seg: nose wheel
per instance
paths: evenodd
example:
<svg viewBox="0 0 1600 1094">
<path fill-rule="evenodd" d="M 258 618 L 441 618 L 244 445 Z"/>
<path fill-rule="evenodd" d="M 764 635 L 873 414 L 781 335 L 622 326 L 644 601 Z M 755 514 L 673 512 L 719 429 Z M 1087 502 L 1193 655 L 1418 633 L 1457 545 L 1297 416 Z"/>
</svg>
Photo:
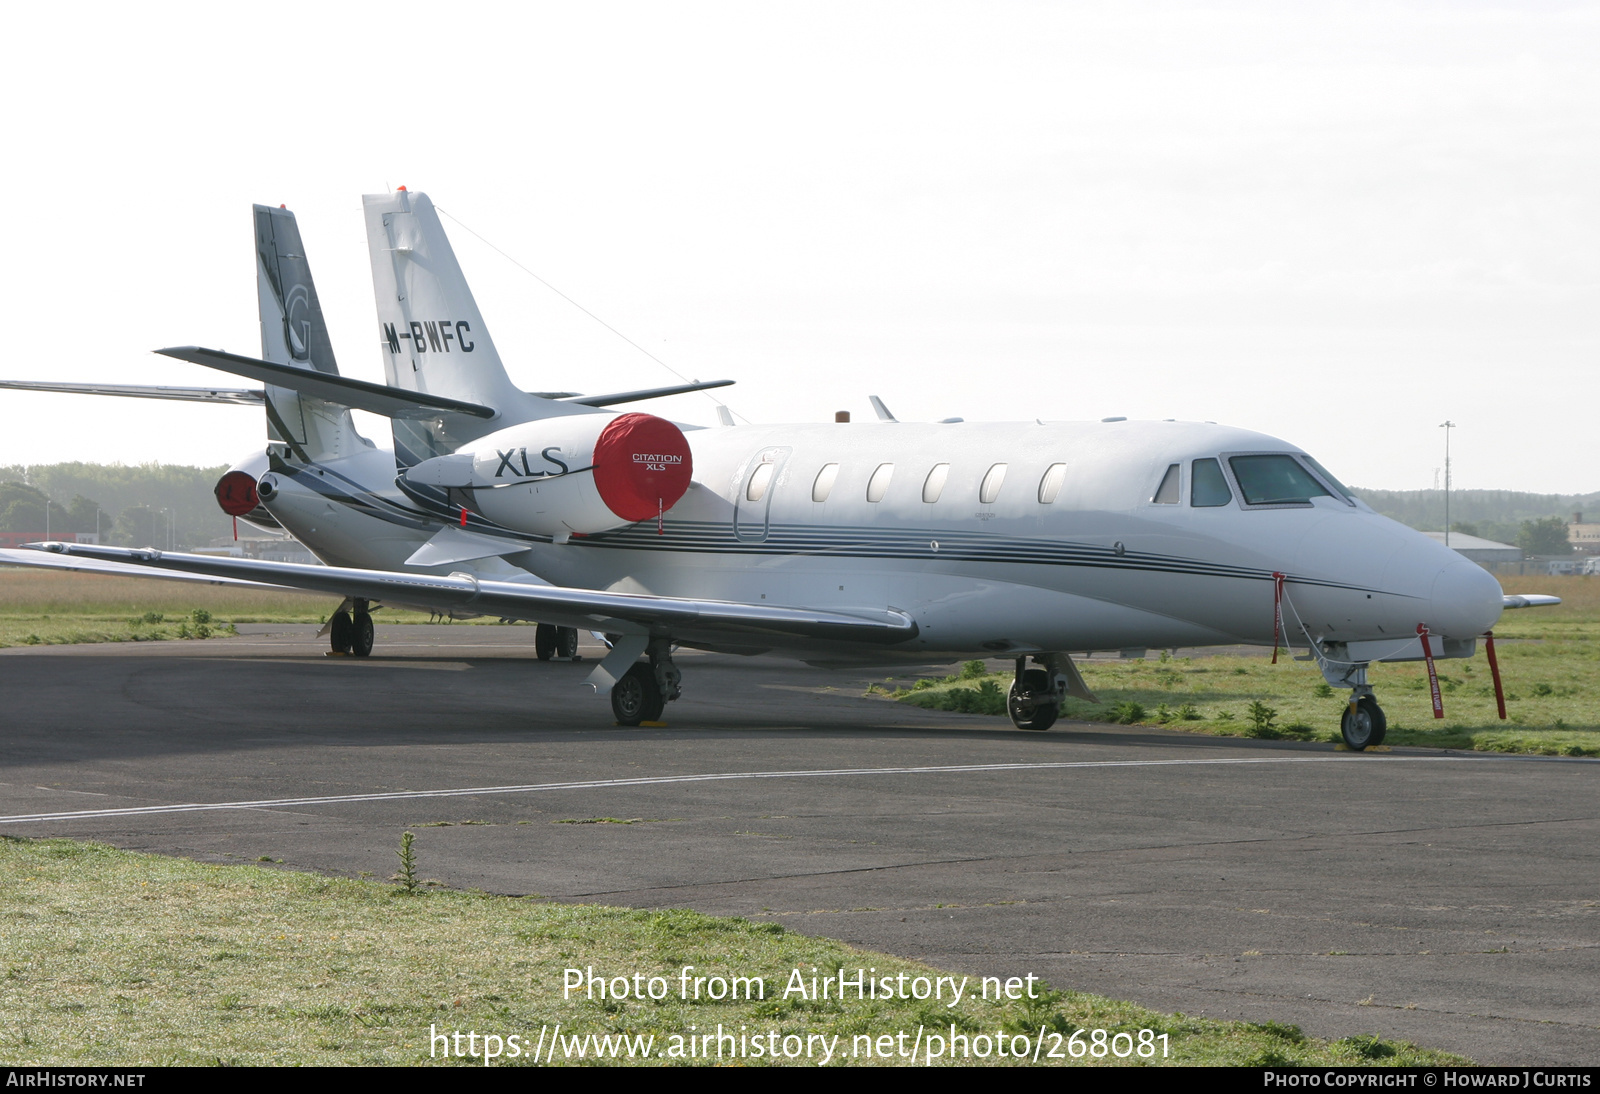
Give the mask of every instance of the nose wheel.
<svg viewBox="0 0 1600 1094">
<path fill-rule="evenodd" d="M 1341 734 L 1347 747 L 1353 751 L 1361 751 L 1381 745 L 1386 735 L 1386 718 L 1381 708 L 1371 694 L 1356 695 L 1347 705 L 1341 719 Z"/>
</svg>

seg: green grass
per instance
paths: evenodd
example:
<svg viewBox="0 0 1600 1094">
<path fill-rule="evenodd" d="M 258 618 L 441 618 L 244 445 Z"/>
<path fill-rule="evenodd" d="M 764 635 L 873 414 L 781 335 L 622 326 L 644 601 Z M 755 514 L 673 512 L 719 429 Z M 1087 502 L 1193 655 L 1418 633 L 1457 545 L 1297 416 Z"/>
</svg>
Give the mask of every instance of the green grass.
<svg viewBox="0 0 1600 1094">
<path fill-rule="evenodd" d="M 1507 700 L 1508 721 L 1498 720 L 1490 672 L 1481 645 L 1475 659 L 1437 661 L 1446 718 L 1435 720 L 1423 663 L 1374 664 L 1368 676 L 1388 717 L 1387 744 L 1553 755 L 1600 756 L 1600 578 L 1520 578 L 1512 582 L 1517 592 L 1550 593 L 1564 597 L 1561 607 L 1508 611 L 1496 629 L 1497 649 Z M 1276 667 L 1265 657 L 1216 657 L 1079 662 L 1085 680 L 1102 702 L 1094 704 L 1068 698 L 1062 716 L 1078 720 L 1153 725 L 1216 735 L 1335 742 L 1345 695 L 1328 688 L 1314 665 L 1281 657 Z M 1011 674 L 987 674 L 970 666 L 959 675 L 901 681 L 896 689 L 878 688 L 911 705 L 1002 716 Z"/>
<path fill-rule="evenodd" d="M 0 566 L 0 646 L 163 640 L 180 638 L 179 625 L 192 620 L 195 610 L 207 613 L 215 623 L 323 623 L 340 603 L 335 597 L 173 581 Z M 436 619 L 427 613 L 384 609 L 376 618 L 383 623 L 426 623 Z M 213 627 L 213 638 L 230 633 Z M 495 623 L 493 617 L 471 622 Z"/>
<path fill-rule="evenodd" d="M 875 968 L 878 975 L 941 975 L 924 965 L 788 932 L 779 925 L 679 911 L 640 911 L 442 890 L 423 881 L 415 894 L 400 887 L 247 866 L 212 866 L 64 840 L 27 841 L 5 838 L 0 847 L 0 1060 L 8 1064 L 119 1066 L 169 1064 L 414 1064 L 431 1062 L 429 1029 L 531 1037 L 560 1021 L 565 1033 L 653 1035 L 662 1050 L 693 1027 L 839 1036 L 846 1052 L 857 1037 L 929 1030 L 1061 1036 L 1060 1045 L 1077 1029 L 1167 1034 L 1173 1064 L 1436 1065 L 1467 1061 L 1366 1035 L 1330 1042 L 1308 1038 L 1293 1026 L 1214 1021 L 1154 1012 L 1097 996 L 1038 988 L 1036 1000 L 985 1001 L 968 996 L 955 1008 L 920 1000 L 782 999 L 791 974 Z M 591 967 L 606 975 L 660 975 L 672 986 L 662 1001 L 562 998 L 565 969 Z M 719 1002 L 678 998 L 679 972 L 687 964 L 697 976 L 761 976 L 767 984 L 766 1000 Z M 421 835 L 413 850 L 424 873 L 430 851 Z"/>
</svg>

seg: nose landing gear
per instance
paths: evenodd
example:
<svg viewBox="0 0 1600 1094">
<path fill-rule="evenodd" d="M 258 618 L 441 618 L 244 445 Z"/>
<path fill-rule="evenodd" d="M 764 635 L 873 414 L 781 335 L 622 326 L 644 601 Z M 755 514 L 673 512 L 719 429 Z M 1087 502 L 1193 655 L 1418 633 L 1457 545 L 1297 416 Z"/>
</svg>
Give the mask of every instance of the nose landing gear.
<svg viewBox="0 0 1600 1094">
<path fill-rule="evenodd" d="M 1353 751 L 1360 751 L 1382 745 L 1386 734 L 1386 717 L 1371 692 L 1369 687 L 1354 692 L 1341 718 L 1341 734 L 1346 745 Z"/>
<path fill-rule="evenodd" d="M 1372 688 L 1367 682 L 1367 662 L 1333 661 L 1317 643 L 1312 643 L 1311 649 L 1328 684 L 1333 687 L 1349 687 L 1351 695 L 1341 716 L 1340 729 L 1344 743 L 1353 752 L 1379 747 L 1385 739 L 1387 726 L 1385 714 L 1375 699 Z"/>
</svg>

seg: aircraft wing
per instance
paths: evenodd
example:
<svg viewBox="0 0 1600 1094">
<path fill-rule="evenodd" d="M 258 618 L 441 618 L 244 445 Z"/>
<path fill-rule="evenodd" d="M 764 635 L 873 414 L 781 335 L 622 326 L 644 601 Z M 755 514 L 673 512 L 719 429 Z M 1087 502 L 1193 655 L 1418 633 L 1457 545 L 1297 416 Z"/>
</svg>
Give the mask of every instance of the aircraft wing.
<svg viewBox="0 0 1600 1094">
<path fill-rule="evenodd" d="M 132 397 L 182 401 L 259 406 L 264 403 L 265 393 L 259 389 L 243 389 L 106 384 L 0 380 L 0 388 L 54 392 Z"/>
<path fill-rule="evenodd" d="M 114 561 L 60 554 L 32 549 L 0 549 L 0 565 L 15 565 L 118 576 L 151 577 L 214 585 L 238 586 L 292 592 L 306 591 L 294 587 L 278 585 L 265 581 L 182 572 L 174 570 L 153 570 L 149 567 Z"/>
<path fill-rule="evenodd" d="M 1562 603 L 1561 598 L 1549 595 L 1535 594 L 1506 594 L 1503 598 L 1503 606 L 1506 610 L 1530 607 L 1554 606 Z"/>
<path fill-rule="evenodd" d="M 445 576 L 298 564 L 71 543 L 30 544 L 30 550 L 67 558 L 116 563 L 156 575 L 186 574 L 287 587 L 338 596 L 386 600 L 448 612 L 452 609 L 623 635 L 670 635 L 676 642 L 770 644 L 788 639 L 891 645 L 914 638 L 919 630 L 909 615 L 890 609 L 851 612 L 812 610 L 722 601 L 663 597 L 485 580 L 464 573 Z"/>
</svg>

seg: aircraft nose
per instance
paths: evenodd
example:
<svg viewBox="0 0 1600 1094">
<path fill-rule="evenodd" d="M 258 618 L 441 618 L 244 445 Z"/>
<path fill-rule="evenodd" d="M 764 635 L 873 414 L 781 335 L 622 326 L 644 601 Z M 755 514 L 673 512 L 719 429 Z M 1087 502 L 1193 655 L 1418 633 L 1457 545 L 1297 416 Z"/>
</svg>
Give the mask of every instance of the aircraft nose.
<svg viewBox="0 0 1600 1094">
<path fill-rule="evenodd" d="M 1444 635 L 1456 638 L 1469 638 L 1489 630 L 1498 619 L 1503 609 L 1503 592 L 1497 580 L 1480 566 L 1458 558 L 1448 563 L 1438 573 L 1432 587 L 1430 628 Z"/>
</svg>

